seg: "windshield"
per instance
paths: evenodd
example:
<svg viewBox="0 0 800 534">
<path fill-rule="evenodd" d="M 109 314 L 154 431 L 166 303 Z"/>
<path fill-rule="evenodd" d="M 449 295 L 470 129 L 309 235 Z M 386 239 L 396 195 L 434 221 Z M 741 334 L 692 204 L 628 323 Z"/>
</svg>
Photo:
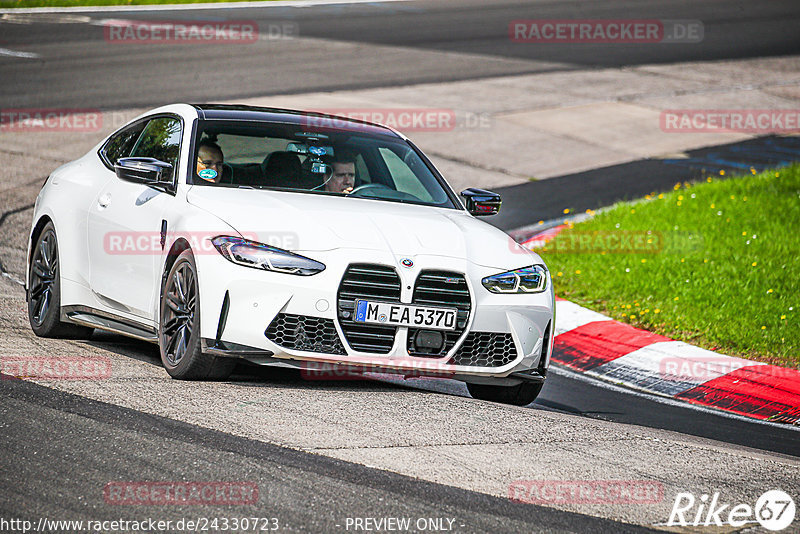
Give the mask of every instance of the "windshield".
<svg viewBox="0 0 800 534">
<path fill-rule="evenodd" d="M 190 180 L 194 185 L 284 190 L 316 194 L 377 199 L 454 208 L 450 195 L 428 165 L 410 144 L 393 136 L 364 132 L 314 128 L 296 124 L 209 120 L 200 120 L 195 141 L 195 156 Z"/>
</svg>

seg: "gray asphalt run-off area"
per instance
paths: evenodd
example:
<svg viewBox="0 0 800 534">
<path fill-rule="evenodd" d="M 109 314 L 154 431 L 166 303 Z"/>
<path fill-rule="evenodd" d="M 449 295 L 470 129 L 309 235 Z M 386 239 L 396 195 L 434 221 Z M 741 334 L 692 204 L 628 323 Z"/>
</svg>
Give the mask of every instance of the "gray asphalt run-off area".
<svg viewBox="0 0 800 534">
<path fill-rule="evenodd" d="M 29 327 L 23 287 L 26 247 L 33 202 L 47 174 L 60 165 L 82 155 L 106 135 L 148 108 L 128 93 L 128 105 L 104 111 L 101 129 L 92 132 L 0 131 L 0 167 L 5 171 L 0 187 L 0 260 L 5 275 L 0 278 L 0 357 L 73 357 L 111 361 L 111 377 L 97 380 L 35 381 L 47 388 L 246 439 L 308 453 L 505 499 L 514 481 L 644 481 L 663 487 L 663 498 L 647 504 L 603 504 L 551 503 L 552 508 L 659 529 L 676 530 L 665 525 L 678 493 L 707 494 L 718 492 L 722 502 L 754 506 L 759 496 L 772 488 L 800 496 L 800 459 L 665 430 L 589 418 L 536 405 L 520 408 L 470 399 L 462 385 L 448 382 L 436 392 L 392 382 L 368 381 L 319 382 L 303 380 L 296 374 L 241 367 L 232 380 L 216 383 L 173 381 L 161 367 L 156 346 L 102 333 L 83 341 L 36 338 Z M 458 125 L 449 131 L 409 132 L 457 191 L 470 186 L 499 189 L 645 158 L 681 158 L 688 150 L 754 138 L 748 133 L 666 133 L 658 127 L 661 110 L 703 108 L 797 109 L 800 98 L 800 56 L 651 63 L 584 69 L 536 61 L 536 70 L 526 58 L 496 58 L 465 49 L 412 48 L 389 42 L 355 43 L 325 35 L 309 36 L 290 42 L 260 43 L 280 52 L 312 55 L 321 49 L 364 60 L 388 57 L 394 66 L 413 61 L 431 70 L 443 63 L 453 79 L 438 81 L 420 77 L 413 85 L 389 84 L 328 90 L 317 80 L 317 88 L 304 92 L 293 86 L 266 96 L 209 93 L 209 100 L 320 110 L 421 108 L 453 110 Z M 57 104 L 25 101 L 24 76 L 34 76 L 34 62 L 14 65 L 15 80 L 0 82 L 3 94 L 21 107 L 92 107 L 91 99 L 72 87 Z M 11 72 L 10 61 L 30 62 L 56 58 L 51 82 L 84 51 L 78 40 L 20 48 L 37 52 L 43 59 L 0 58 L 0 68 Z M 454 71 L 476 62 L 484 69 L 481 78 L 461 79 Z M 33 460 L 15 449 L 21 474 L 34 474 Z M 0 414 L 25 406 L 0 394 Z M 237 455 L 220 455 L 213 462 L 244 463 Z M 48 434 L 31 420 L 32 440 Z M 58 435 L 58 417 L 40 413 Z M 693 530 L 700 532 L 729 532 L 743 529 L 727 528 Z M 155 469 L 145 469 L 142 476 L 158 477 Z M 747 532 L 760 532 L 758 524 L 747 524 Z M 111 78 L 97 83 L 107 89 Z M 78 509 L 66 502 L 62 509 Z"/>
</svg>

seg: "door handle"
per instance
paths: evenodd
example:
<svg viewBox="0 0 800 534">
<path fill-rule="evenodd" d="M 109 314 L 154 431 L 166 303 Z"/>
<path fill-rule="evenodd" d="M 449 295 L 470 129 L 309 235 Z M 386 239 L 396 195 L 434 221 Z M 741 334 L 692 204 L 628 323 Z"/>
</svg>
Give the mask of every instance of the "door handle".
<svg viewBox="0 0 800 534">
<path fill-rule="evenodd" d="M 98 205 L 102 208 L 106 208 L 111 202 L 111 194 L 107 193 L 98 198 Z"/>
</svg>

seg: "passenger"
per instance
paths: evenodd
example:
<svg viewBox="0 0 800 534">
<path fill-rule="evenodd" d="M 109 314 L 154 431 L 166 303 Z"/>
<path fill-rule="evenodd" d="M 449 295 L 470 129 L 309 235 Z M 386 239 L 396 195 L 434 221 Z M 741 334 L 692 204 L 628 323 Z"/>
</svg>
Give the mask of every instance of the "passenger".
<svg viewBox="0 0 800 534">
<path fill-rule="evenodd" d="M 208 182 L 217 183 L 221 181 L 223 174 L 223 166 L 224 158 L 222 150 L 218 144 L 208 139 L 203 139 L 198 145 L 197 169 L 197 173 L 200 178 Z M 200 172 L 206 169 L 212 169 L 216 174 Z"/>
<path fill-rule="evenodd" d="M 355 180 L 355 166 L 356 156 L 344 153 L 337 153 L 328 164 L 332 167 L 332 171 L 325 181 L 325 190 L 331 192 L 348 194 L 353 191 Z"/>
</svg>

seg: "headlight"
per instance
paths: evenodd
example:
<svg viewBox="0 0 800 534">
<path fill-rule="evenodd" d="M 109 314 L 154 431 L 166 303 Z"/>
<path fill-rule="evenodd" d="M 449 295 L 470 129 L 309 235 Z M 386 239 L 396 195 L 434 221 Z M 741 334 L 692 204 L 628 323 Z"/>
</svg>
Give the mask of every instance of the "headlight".
<svg viewBox="0 0 800 534">
<path fill-rule="evenodd" d="M 317 274 L 325 269 L 325 265 L 309 258 L 268 245 L 237 237 L 219 236 L 211 240 L 215 247 L 223 257 L 235 264 L 253 268 L 296 275 L 307 276 Z"/>
<path fill-rule="evenodd" d="M 482 283 L 487 290 L 494 293 L 539 293 L 545 291 L 546 287 L 546 268 L 540 264 L 531 266 L 483 278 Z"/>
</svg>

